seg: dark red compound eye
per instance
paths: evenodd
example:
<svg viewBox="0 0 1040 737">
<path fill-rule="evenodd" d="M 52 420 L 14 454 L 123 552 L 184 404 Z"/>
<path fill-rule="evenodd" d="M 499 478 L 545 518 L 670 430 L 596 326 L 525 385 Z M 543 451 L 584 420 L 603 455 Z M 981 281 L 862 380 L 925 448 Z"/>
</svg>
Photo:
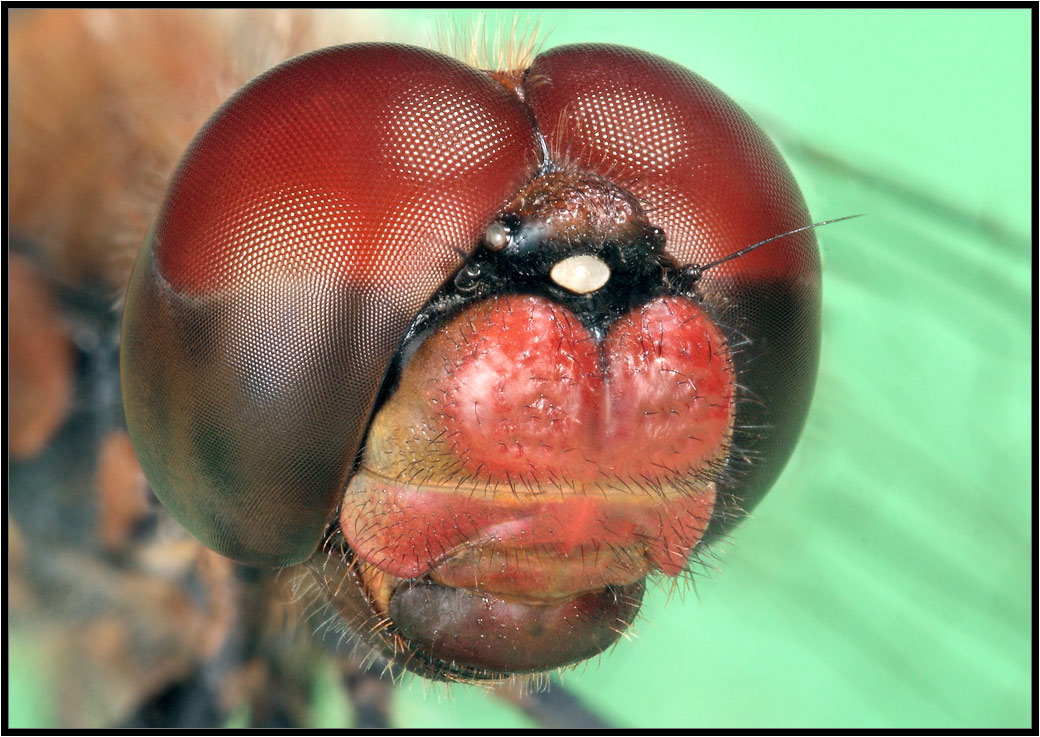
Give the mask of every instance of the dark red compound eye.
<svg viewBox="0 0 1040 737">
<path fill-rule="evenodd" d="M 130 284 L 124 316 L 121 368 L 127 424 L 148 479 L 169 510 L 207 546 L 250 565 L 285 566 L 307 560 L 322 589 L 351 629 L 389 659 L 426 676 L 454 680 L 498 678 L 564 666 L 603 651 L 633 622 L 648 574 L 680 575 L 697 549 L 739 520 L 767 491 L 795 445 L 812 396 L 819 340 L 819 263 L 814 234 L 806 229 L 713 267 L 701 268 L 761 241 L 811 224 L 802 197 L 781 157 L 754 123 L 720 91 L 684 69 L 648 53 L 608 46 L 564 46 L 536 57 L 529 69 L 486 74 L 432 52 L 394 45 L 364 44 L 328 49 L 297 58 L 256 79 L 227 102 L 198 135 L 176 173 Z"/>
<path fill-rule="evenodd" d="M 190 531 L 218 552 L 255 565 L 287 565 L 312 555 L 348 477 L 389 358 L 417 312 L 459 264 L 456 248 L 469 247 L 494 215 L 536 170 L 539 150 L 527 113 L 517 99 L 488 77 L 444 56 L 407 47 L 368 44 L 327 49 L 294 59 L 254 81 L 227 102 L 198 135 L 178 168 L 131 282 L 124 315 L 121 367 L 126 418 L 140 459 L 159 498 Z"/>
</svg>

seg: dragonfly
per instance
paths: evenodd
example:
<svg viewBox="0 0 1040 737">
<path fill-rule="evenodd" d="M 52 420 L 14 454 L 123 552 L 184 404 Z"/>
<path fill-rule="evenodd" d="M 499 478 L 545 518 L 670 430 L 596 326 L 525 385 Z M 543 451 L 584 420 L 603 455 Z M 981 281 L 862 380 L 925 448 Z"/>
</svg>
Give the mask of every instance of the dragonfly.
<svg viewBox="0 0 1040 737">
<path fill-rule="evenodd" d="M 24 459 L 14 469 L 21 493 L 12 496 L 12 521 L 8 524 L 14 558 L 22 575 L 23 605 L 53 610 L 66 626 L 58 629 L 86 634 L 92 649 L 88 668 L 108 666 L 113 678 L 125 678 L 134 686 L 122 689 L 128 703 L 115 710 L 114 724 L 182 726 L 226 721 L 234 708 L 230 705 L 249 703 L 249 719 L 256 725 L 299 724 L 306 711 L 313 668 L 299 665 L 302 659 L 312 662 L 332 648 L 362 723 L 386 723 L 387 685 L 380 671 L 394 671 L 347 645 L 344 653 L 343 628 L 330 616 L 318 628 L 325 638 L 300 636 L 317 612 L 327 611 L 314 603 L 313 582 L 322 587 L 323 575 L 309 577 L 289 570 L 275 574 L 233 563 L 184 533 L 155 501 L 157 495 L 177 512 L 179 492 L 170 492 L 151 464 L 141 471 L 142 432 L 131 427 L 132 441 L 122 427 L 121 408 L 131 420 L 140 417 L 141 403 L 121 405 L 115 382 L 117 317 L 103 299 L 127 279 L 129 251 L 112 247 L 122 238 L 126 244 L 141 241 L 149 207 L 134 201 L 135 196 L 150 203 L 162 198 L 147 196 L 161 188 L 182 147 L 202 117 L 198 109 L 212 109 L 207 103 L 193 106 L 164 105 L 154 97 L 127 93 L 134 80 L 109 76 L 106 70 L 88 68 L 55 76 L 67 90 L 33 84 L 32 73 L 45 74 L 49 58 L 39 59 L 42 38 L 71 34 L 69 48 L 91 48 L 99 52 L 85 55 L 101 64 L 110 62 L 105 52 L 119 45 L 119 53 L 153 40 L 159 16 L 53 13 L 19 18 L 20 45 L 15 46 L 25 77 L 18 98 L 24 112 L 42 107 L 33 95 L 49 94 L 59 99 L 122 101 L 101 111 L 102 121 L 76 121 L 80 128 L 69 135 L 104 141 L 81 153 L 111 162 L 135 157 L 125 173 L 130 179 L 101 180 L 91 193 L 94 198 L 112 198 L 101 214 L 84 206 L 85 213 L 61 213 L 61 218 L 40 209 L 77 182 L 55 184 L 56 190 L 48 190 L 48 181 L 58 182 L 61 176 L 30 184 L 28 175 L 17 202 L 17 228 L 26 235 L 14 243 L 22 306 L 17 312 L 36 324 L 22 331 L 22 355 L 30 357 L 23 373 L 27 390 L 19 395 L 57 397 L 49 406 L 29 401 L 21 411 L 29 419 L 18 423 L 30 430 L 17 453 Z M 715 503 L 716 488 L 736 457 L 748 465 L 743 474 L 774 477 L 797 434 L 809 397 L 818 333 L 813 315 L 813 299 L 818 301 L 818 259 L 815 257 L 815 240 L 800 211 L 783 227 L 773 222 L 764 237 L 706 257 L 703 251 L 691 251 L 685 261 L 660 254 L 665 234 L 639 214 L 639 199 L 624 200 L 624 190 L 613 187 L 603 176 L 575 175 L 559 169 L 559 161 L 595 155 L 593 143 L 573 152 L 561 140 L 567 137 L 566 127 L 537 139 L 542 154 L 539 164 L 537 145 L 523 166 L 538 171 L 530 189 L 525 189 L 483 235 L 484 251 L 462 256 L 464 264 L 451 282 L 451 289 L 431 300 L 430 312 L 420 312 L 411 327 L 402 322 L 400 332 L 427 338 L 428 324 L 435 324 L 460 306 L 474 290 L 482 300 L 502 288 L 476 284 L 478 275 L 491 273 L 512 289 L 517 280 L 535 278 L 544 269 L 551 281 L 553 298 L 579 317 L 568 329 L 578 330 L 578 322 L 591 336 L 623 331 L 602 315 L 615 316 L 632 307 L 629 288 L 616 293 L 604 290 L 591 301 L 586 297 L 600 286 L 590 286 L 588 271 L 630 266 L 636 256 L 566 253 L 543 265 L 524 252 L 529 222 L 561 222 L 553 207 L 573 207 L 566 193 L 579 192 L 582 203 L 594 201 L 596 211 L 578 216 L 593 219 L 606 213 L 625 224 L 600 240 L 612 242 L 632 237 L 633 251 L 647 251 L 649 266 L 631 271 L 633 281 L 648 280 L 648 290 L 668 314 L 652 328 L 636 326 L 636 341 L 654 341 L 654 331 L 704 330 L 702 342 L 719 367 L 697 381 L 698 394 L 689 402 L 704 402 L 704 419 L 697 420 L 709 439 L 696 438 L 697 463 L 706 464 L 703 478 L 678 492 L 690 530 L 661 543 L 669 531 L 662 524 L 638 533 L 650 541 L 648 555 L 657 569 L 676 576 L 684 570 L 690 551 L 709 533 L 709 520 L 728 527 L 742 512 L 736 499 L 731 510 L 721 516 L 703 510 Z M 495 544 L 479 553 L 482 558 L 470 562 L 464 557 L 444 562 L 408 560 L 408 552 L 377 563 L 389 542 L 379 535 L 396 534 L 408 522 L 385 522 L 383 515 L 365 519 L 370 510 L 344 505 L 338 524 L 321 543 L 323 551 L 334 549 L 350 575 L 361 580 L 360 594 L 381 618 L 379 628 L 389 625 L 410 629 L 416 642 L 435 636 L 420 614 L 439 605 L 424 604 L 423 597 L 447 591 L 453 607 L 465 589 L 442 581 L 461 581 L 496 557 Z M 750 276 L 732 277 L 754 296 L 723 294 L 727 287 L 723 275 L 740 270 L 775 277 L 784 267 L 806 275 L 807 291 L 795 293 L 793 299 L 808 299 L 795 323 L 803 333 L 790 338 L 799 358 L 760 362 L 740 382 L 762 385 L 742 417 L 731 400 L 737 371 L 730 362 L 726 336 L 713 332 L 710 319 L 702 316 L 700 301 L 717 299 L 738 305 L 765 298 L 745 283 Z M 461 651 L 443 653 L 443 645 L 405 649 L 405 658 L 398 658 L 398 640 L 369 639 L 383 645 L 385 655 L 429 677 L 448 677 L 451 680 L 499 679 L 514 672 L 560 666 L 607 648 L 634 617 L 646 568 L 622 565 L 620 574 L 607 561 L 601 575 L 614 602 L 592 606 L 617 609 L 620 626 L 592 632 L 578 650 L 554 652 L 545 660 L 541 641 L 534 641 L 535 660 L 518 659 L 519 648 L 473 655 L 465 642 Z M 163 90 L 202 91 L 219 98 L 240 84 L 242 49 L 227 66 L 207 65 L 204 76 L 169 64 L 169 57 L 153 52 Z M 150 365 L 141 372 L 141 360 L 171 365 L 162 352 L 141 344 L 141 337 L 154 334 L 141 307 L 140 289 L 133 286 L 127 300 L 127 332 L 124 332 L 124 401 L 137 376 L 157 375 Z M 543 714 L 548 724 L 563 720 L 562 713 L 586 725 L 599 723 L 558 687 L 546 691 L 510 681 L 496 692 L 530 714 Z M 785 431 L 778 442 L 784 449 L 767 448 L 779 461 L 743 445 L 758 438 L 748 434 L 747 427 L 763 433 L 755 408 L 773 403 L 784 408 L 794 432 Z M 290 56 L 313 43 L 301 15 L 274 29 L 267 40 L 275 50 L 268 49 L 258 66 L 266 67 L 272 56 Z M 392 598 L 381 599 L 388 575 L 404 575 L 409 566 L 424 565 L 439 577 L 436 589 L 428 584 L 413 584 L 415 603 L 397 606 Z M 248 562 L 271 562 L 255 551 L 256 539 L 241 544 L 217 544 L 207 519 L 187 526 L 213 548 Z M 774 399 L 757 371 L 763 365 L 782 372 L 795 365 L 788 382 L 796 386 L 795 400 Z M 162 36 L 175 39 L 188 36 L 191 14 L 163 14 Z M 51 335 L 50 377 L 30 366 L 38 347 L 35 335 Z M 641 57 L 626 58 L 623 51 L 597 51 L 604 56 L 603 64 L 625 62 L 650 71 L 655 63 Z M 413 54 L 398 47 L 357 47 L 359 58 L 377 55 L 382 65 L 388 56 Z M 24 127 L 12 134 L 26 141 L 47 128 L 29 112 L 23 114 Z M 338 610 L 352 612 L 357 603 L 340 606 L 341 583 L 330 587 L 325 577 L 326 596 Z M 191 273 L 177 276 L 176 265 L 163 272 L 162 278 L 194 290 Z M 373 421 L 395 406 L 390 382 L 379 389 L 382 408 Z M 40 147 L 23 146 L 24 157 L 16 171 L 46 171 L 30 166 Z M 561 316 L 543 303 L 532 303 L 529 320 L 543 314 L 559 324 Z M 302 561 L 296 550 L 276 550 L 272 555 L 279 563 Z M 694 372 L 694 366 L 681 357 L 666 370 L 672 374 Z M 590 481 L 602 475 L 603 459 L 586 459 Z M 521 486 L 550 482 L 559 486 L 558 480 L 520 474 Z M 79 180 L 81 191 L 70 191 L 85 201 L 95 181 Z M 53 503 L 44 504 L 30 490 L 44 489 L 55 495 Z M 392 369 L 395 381 L 407 382 L 409 365 Z M 115 614 L 97 623 L 89 617 L 99 607 Z M 568 582 L 565 594 L 576 591 L 583 607 L 589 594 Z M 107 136 L 113 130 L 130 129 L 133 141 Z M 750 482 L 754 497 L 768 488 L 768 480 Z M 498 81 L 508 90 L 520 83 L 505 73 Z M 797 194 L 778 211 L 799 210 Z M 759 251 L 757 248 L 783 237 L 786 245 Z M 512 306 L 487 314 L 495 320 L 512 313 Z M 170 24 L 186 23 L 184 34 L 169 33 Z M 35 554 L 42 540 L 53 548 L 47 555 Z M 573 232 L 552 236 L 573 246 Z M 319 540 L 300 543 L 307 557 Z M 365 535 L 357 537 L 357 520 L 366 519 Z M 127 335 L 137 348 L 127 360 Z M 433 665 L 422 664 L 431 652 L 439 659 Z M 544 103 L 568 113 L 567 103 Z M 87 618 L 84 626 L 69 626 L 78 616 Z M 521 254 L 511 260 L 494 255 L 503 252 Z M 74 583 L 89 582 L 90 591 L 79 591 Z M 466 541 L 435 541 L 435 548 Z M 479 476 L 485 462 L 466 471 Z M 272 612 L 279 612 L 286 621 L 271 622 Z M 568 63 L 586 73 L 580 58 Z M 241 527 L 231 529 L 238 540 L 246 530 Z M 335 555 L 319 564 L 322 574 Z M 365 468 L 381 463 L 367 456 Z M 62 560 L 57 570 L 42 564 Z M 747 318 L 738 307 L 730 317 Z M 638 192 L 639 178 L 627 175 Z M 518 95 L 539 95 L 536 87 Z M 788 338 L 772 326 L 782 344 Z M 515 480 L 502 468 L 511 489 Z M 501 585 L 517 587 L 516 581 L 502 580 Z M 547 152 L 558 149 L 554 164 Z M 63 335 L 63 328 L 73 324 L 75 330 Z M 373 376 L 378 379 L 385 370 L 377 367 Z M 549 201 L 549 214 L 538 208 Z M 75 535 L 62 529 L 74 524 Z M 308 57 L 312 65 L 325 57 Z M 678 230 L 680 214 L 672 216 Z M 54 473 L 73 459 L 71 467 Z M 654 344 L 661 354 L 665 343 Z M 566 67 L 556 70 L 558 76 L 566 73 Z"/>
</svg>

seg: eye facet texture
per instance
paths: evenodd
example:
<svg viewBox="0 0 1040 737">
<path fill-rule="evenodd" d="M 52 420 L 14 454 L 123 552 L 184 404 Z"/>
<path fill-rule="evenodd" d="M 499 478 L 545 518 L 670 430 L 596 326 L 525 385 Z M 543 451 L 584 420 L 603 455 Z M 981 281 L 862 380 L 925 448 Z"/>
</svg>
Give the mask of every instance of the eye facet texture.
<svg viewBox="0 0 1040 737">
<path fill-rule="evenodd" d="M 124 318 L 121 371 L 127 421 L 139 457 L 159 498 L 189 530 L 218 552 L 254 565 L 287 565 L 312 554 L 349 473 L 389 358 L 416 312 L 460 263 L 456 249 L 467 249 L 538 165 L 538 147 L 526 112 L 517 99 L 482 73 L 438 54 L 400 46 L 358 45 L 328 49 L 294 59 L 257 79 L 229 100 L 201 131 L 182 160 L 131 281 Z"/>
<path fill-rule="evenodd" d="M 554 48 L 536 58 L 525 79 L 526 97 L 554 159 L 606 176 L 642 199 L 651 222 L 666 232 L 666 249 L 682 263 L 707 264 L 759 241 L 811 223 L 799 189 L 783 159 L 759 127 L 732 100 L 704 79 L 665 59 L 634 49 L 595 45 Z M 782 239 L 705 272 L 699 288 L 716 319 L 747 345 L 734 348 L 734 361 L 744 397 L 738 402 L 733 441 L 734 453 L 747 453 L 753 462 L 739 465 L 723 488 L 709 534 L 722 533 L 758 502 L 779 474 L 792 451 L 808 411 L 818 363 L 820 283 L 820 264 L 814 231 L 809 230 Z"/>
</svg>

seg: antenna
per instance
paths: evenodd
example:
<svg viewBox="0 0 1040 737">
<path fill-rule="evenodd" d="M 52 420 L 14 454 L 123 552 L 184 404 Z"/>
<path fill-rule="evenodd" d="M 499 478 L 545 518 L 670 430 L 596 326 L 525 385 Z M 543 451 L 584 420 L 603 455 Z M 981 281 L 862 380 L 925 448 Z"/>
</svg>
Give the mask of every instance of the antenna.
<svg viewBox="0 0 1040 737">
<path fill-rule="evenodd" d="M 741 257 L 766 244 L 800 232 L 851 219 L 862 217 L 866 213 L 860 213 L 819 222 L 784 232 L 770 237 L 741 249 L 722 258 L 702 266 L 693 265 L 691 276 L 695 282 L 704 272 L 721 264 Z"/>
</svg>

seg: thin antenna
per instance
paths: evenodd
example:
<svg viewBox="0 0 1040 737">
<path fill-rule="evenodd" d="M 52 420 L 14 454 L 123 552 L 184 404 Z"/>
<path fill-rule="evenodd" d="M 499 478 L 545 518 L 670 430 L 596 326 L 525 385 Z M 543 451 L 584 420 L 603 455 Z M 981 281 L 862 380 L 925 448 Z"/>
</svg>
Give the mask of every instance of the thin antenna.
<svg viewBox="0 0 1040 737">
<path fill-rule="evenodd" d="M 703 266 L 695 266 L 697 278 L 706 271 L 728 261 L 741 257 L 764 245 L 782 238 L 808 230 L 835 223 L 860 217 L 866 214 L 861 213 L 819 222 L 791 230 L 765 239 Z"/>
</svg>

